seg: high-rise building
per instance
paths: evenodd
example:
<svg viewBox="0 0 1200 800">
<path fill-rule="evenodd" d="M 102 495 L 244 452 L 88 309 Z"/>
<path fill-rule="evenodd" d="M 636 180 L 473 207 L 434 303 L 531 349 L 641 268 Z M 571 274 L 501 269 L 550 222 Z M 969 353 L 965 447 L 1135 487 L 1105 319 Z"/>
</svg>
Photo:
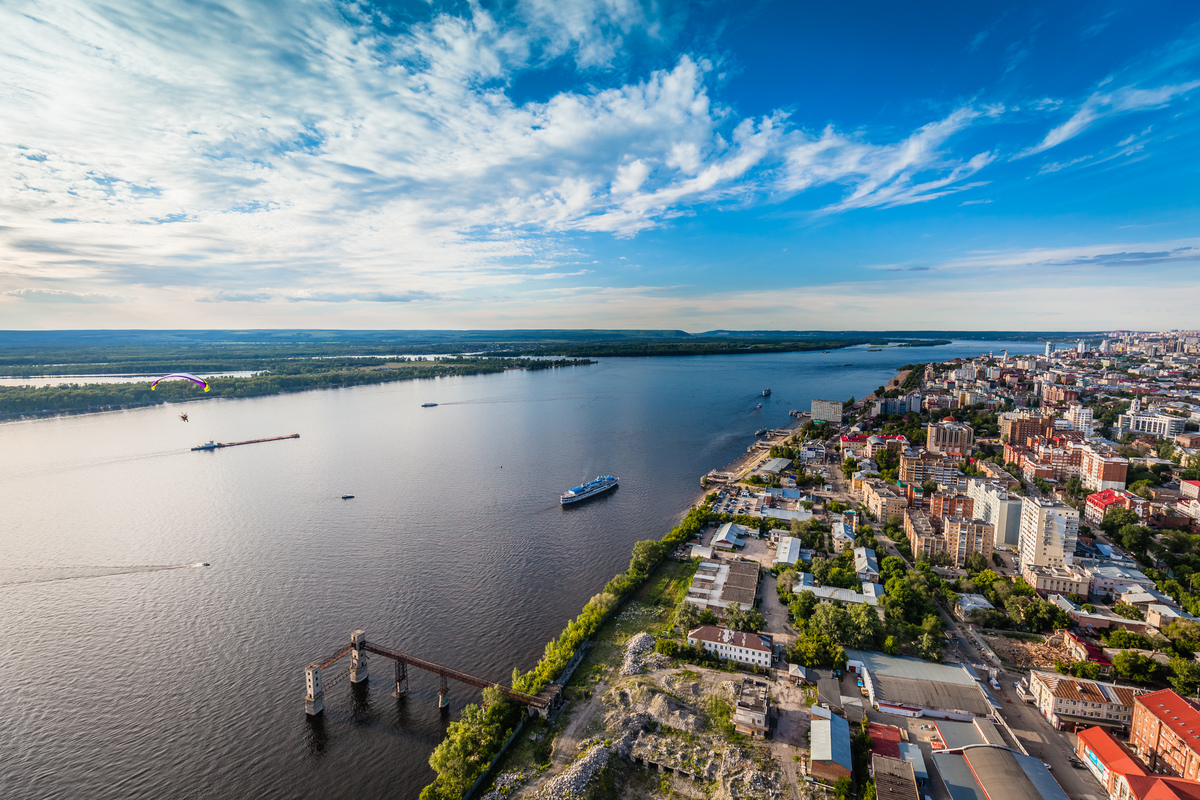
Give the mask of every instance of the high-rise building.
<svg viewBox="0 0 1200 800">
<path fill-rule="evenodd" d="M 1125 489 L 1129 463 L 1127 459 L 1096 444 L 1083 442 L 1079 452 L 1081 457 L 1079 471 L 1081 481 L 1084 487 L 1091 491 L 1101 491 L 1107 489 Z"/>
<path fill-rule="evenodd" d="M 1084 354 L 1086 351 L 1086 342 L 1083 340 L 1079 340 L 1076 347 L 1076 353 L 1080 355 Z"/>
<path fill-rule="evenodd" d="M 933 494 L 930 504 L 930 516 L 937 521 L 952 516 L 970 518 L 974 516 L 973 502 L 969 496 L 952 491 L 939 491 Z"/>
<path fill-rule="evenodd" d="M 943 519 L 943 535 L 946 541 L 946 549 L 953 559 L 954 567 L 962 567 L 972 554 L 979 553 L 986 560 L 990 560 L 993 550 L 994 528 L 983 520 L 966 517 L 953 516 Z"/>
<path fill-rule="evenodd" d="M 1022 569 L 1032 566 L 1045 567 L 1066 567 L 1072 565 L 1079 527 L 1079 512 L 1066 504 L 1053 500 L 1026 496 L 1022 501 L 1022 509 L 1019 532 L 1019 556 Z"/>
<path fill-rule="evenodd" d="M 1046 342 L 1045 349 L 1045 356 L 1050 356 L 1054 351 L 1054 344 L 1051 342 Z"/>
<path fill-rule="evenodd" d="M 1100 343 L 1098 350 L 1098 352 L 1102 354 L 1106 354 L 1110 353 L 1111 349 L 1111 345 L 1108 339 L 1103 339 Z"/>
<path fill-rule="evenodd" d="M 1065 417 L 1071 424 L 1072 430 L 1081 431 L 1085 436 L 1089 438 L 1093 436 L 1093 410 L 1078 404 L 1073 404 L 1068 407 Z"/>
<path fill-rule="evenodd" d="M 952 417 L 948 417 L 939 423 L 929 423 L 927 427 L 926 447 L 929 452 L 959 456 L 966 456 L 970 454 L 973 448 L 973 429 L 968 425 L 955 421 Z"/>
<path fill-rule="evenodd" d="M 811 401 L 811 416 L 813 420 L 822 420 L 829 423 L 840 424 L 842 420 L 843 410 L 844 405 L 842 401 L 837 401 L 817 400 L 815 399 Z"/>
<path fill-rule="evenodd" d="M 969 478 L 967 493 L 973 502 L 973 511 L 978 518 L 993 526 L 995 545 L 1017 545 L 1019 541 L 1020 520 L 1022 506 L 1021 497 L 1008 491 L 1006 487 L 995 482 L 979 478 Z"/>
</svg>

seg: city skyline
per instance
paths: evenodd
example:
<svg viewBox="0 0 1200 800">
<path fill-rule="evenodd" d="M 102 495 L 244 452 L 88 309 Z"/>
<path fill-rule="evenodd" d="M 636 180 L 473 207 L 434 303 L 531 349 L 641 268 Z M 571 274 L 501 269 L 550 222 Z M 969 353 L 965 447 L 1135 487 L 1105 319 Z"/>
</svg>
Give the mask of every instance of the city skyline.
<svg viewBox="0 0 1200 800">
<path fill-rule="evenodd" d="M 1053 330 L 1191 328 L 1200 299 L 1200 236 L 1195 235 L 1195 99 L 1200 89 L 1200 12 L 1182 3 L 954 6 L 805 9 L 784 3 L 694 6 L 595 0 L 566 4 L 529 0 L 500 4 L 150 4 L 128 0 L 99 8 L 85 3 L 13 4 L 0 10 L 10 40 L 0 55 L 0 209 L 0 328 L 537 328 Z"/>
</svg>

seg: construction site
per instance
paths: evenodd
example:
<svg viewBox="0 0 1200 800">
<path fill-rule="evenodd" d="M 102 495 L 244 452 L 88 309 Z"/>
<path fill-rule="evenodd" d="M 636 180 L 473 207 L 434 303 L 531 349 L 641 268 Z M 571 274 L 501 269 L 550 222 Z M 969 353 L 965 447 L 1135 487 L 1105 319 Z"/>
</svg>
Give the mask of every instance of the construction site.
<svg viewBox="0 0 1200 800">
<path fill-rule="evenodd" d="M 1046 637 L 1040 637 L 1028 634 L 995 634 L 991 635 L 979 634 L 1002 661 L 1024 668 L 1045 669 L 1053 669 L 1056 662 L 1069 663 L 1075 660 L 1067 648 L 1064 634 L 1060 631 Z"/>
</svg>

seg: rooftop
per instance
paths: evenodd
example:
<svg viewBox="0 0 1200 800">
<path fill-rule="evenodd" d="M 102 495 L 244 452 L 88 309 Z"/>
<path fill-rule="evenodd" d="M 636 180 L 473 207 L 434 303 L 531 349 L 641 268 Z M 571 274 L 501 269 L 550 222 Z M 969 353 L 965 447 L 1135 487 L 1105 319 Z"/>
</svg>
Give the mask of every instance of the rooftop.
<svg viewBox="0 0 1200 800">
<path fill-rule="evenodd" d="M 872 757 L 872 768 L 876 783 L 876 797 L 880 800 L 887 798 L 894 800 L 921 800 L 916 781 L 915 771 L 912 764 L 907 761 L 883 755 L 877 754 Z"/>
<path fill-rule="evenodd" d="M 689 639 L 727 644 L 733 646 L 764 652 L 772 652 L 772 637 L 768 634 L 753 633 L 738 631 L 718 626 L 706 625 L 692 630 L 688 634 Z"/>
<path fill-rule="evenodd" d="M 1170 730 L 1180 737 L 1182 743 L 1194 751 L 1200 751 L 1200 712 L 1174 691 L 1166 689 L 1136 697 L 1136 705 L 1144 706 L 1147 711 L 1158 719 Z"/>
<path fill-rule="evenodd" d="M 812 716 L 810 734 L 810 760 L 836 763 L 852 771 L 852 763 L 849 726 L 847 720 L 819 706 L 812 706 L 811 710 Z"/>
<path fill-rule="evenodd" d="M 1132 706 L 1135 698 L 1139 693 L 1135 688 L 1094 681 L 1046 672 L 1034 671 L 1031 676 L 1042 683 L 1054 697 L 1092 703 L 1105 703 Z"/>
</svg>

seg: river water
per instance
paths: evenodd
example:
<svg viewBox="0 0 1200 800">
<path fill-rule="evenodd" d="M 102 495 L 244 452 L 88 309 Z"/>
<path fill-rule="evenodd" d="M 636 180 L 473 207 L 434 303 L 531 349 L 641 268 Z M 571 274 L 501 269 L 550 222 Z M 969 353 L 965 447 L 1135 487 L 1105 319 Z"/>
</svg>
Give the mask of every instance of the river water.
<svg viewBox="0 0 1200 800">
<path fill-rule="evenodd" d="M 0 798 L 358 798 L 415 798 L 432 775 L 426 762 L 449 720 L 478 693 L 452 684 L 450 715 L 436 710 L 437 679 L 414 670 L 410 697 L 398 703 L 389 696 L 390 662 L 376 658 L 368 697 L 354 700 L 347 681 L 327 692 L 325 719 L 311 724 L 303 713 L 303 666 L 347 643 L 350 630 L 362 627 L 374 641 L 502 682 L 516 665 L 527 670 L 568 619 L 627 562 L 632 542 L 665 534 L 699 492 L 699 476 L 744 452 L 757 428 L 784 425 L 790 408 L 807 410 L 811 400 L 863 396 L 892 377 L 898 365 L 990 351 L 1037 352 L 1037 344 L 973 342 L 940 347 L 655 359 L 611 359 L 586 367 L 436 379 L 260 398 L 189 403 L 187 424 L 173 406 L 0 425 L 0 743 Z M 576 507 L 560 508 L 558 493 L 602 472 L 622 478 L 617 492 Z M 301 438 L 207 452 L 188 450 L 205 440 L 238 441 L 293 433 Z"/>
</svg>

